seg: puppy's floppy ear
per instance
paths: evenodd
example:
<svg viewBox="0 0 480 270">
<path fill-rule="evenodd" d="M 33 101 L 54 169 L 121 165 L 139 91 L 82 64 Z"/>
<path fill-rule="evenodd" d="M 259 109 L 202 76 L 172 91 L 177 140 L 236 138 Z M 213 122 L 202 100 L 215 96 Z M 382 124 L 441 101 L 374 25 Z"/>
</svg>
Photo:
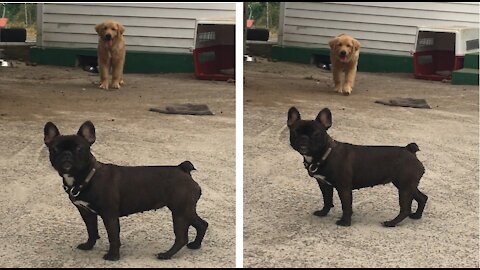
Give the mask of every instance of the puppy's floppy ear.
<svg viewBox="0 0 480 270">
<path fill-rule="evenodd" d="M 118 30 L 121 35 L 123 35 L 123 34 L 125 31 L 125 29 L 123 25 L 119 23 L 117 23 Z"/>
<path fill-rule="evenodd" d="M 288 112 L 288 118 L 287 123 L 288 127 L 290 127 L 296 122 L 299 120 L 301 120 L 301 117 L 299 112 L 295 107 L 291 107 Z"/>
<path fill-rule="evenodd" d="M 329 45 L 332 50 L 335 48 L 337 43 L 338 37 L 336 37 L 334 38 L 329 41 Z"/>
<path fill-rule="evenodd" d="M 44 142 L 48 147 L 54 139 L 56 137 L 60 135 L 60 133 L 57 127 L 51 122 L 47 122 L 44 128 Z"/>
<path fill-rule="evenodd" d="M 321 123 L 325 128 L 327 131 L 332 125 L 332 116 L 331 111 L 327 108 L 325 108 L 320 111 L 315 120 Z"/>
<path fill-rule="evenodd" d="M 103 27 L 103 23 L 99 23 L 101 24 L 97 24 L 95 27 L 95 29 L 98 35 L 99 34 L 100 36 Z"/>
<path fill-rule="evenodd" d="M 360 42 L 358 40 L 354 39 L 353 38 L 353 42 L 355 50 L 358 51 L 361 46 Z"/>
<path fill-rule="evenodd" d="M 89 144 L 91 145 L 95 142 L 96 138 L 95 132 L 95 128 L 92 122 L 90 121 L 85 121 L 87 122 L 83 123 L 77 133 L 77 135 L 78 135 L 86 139 Z"/>
</svg>

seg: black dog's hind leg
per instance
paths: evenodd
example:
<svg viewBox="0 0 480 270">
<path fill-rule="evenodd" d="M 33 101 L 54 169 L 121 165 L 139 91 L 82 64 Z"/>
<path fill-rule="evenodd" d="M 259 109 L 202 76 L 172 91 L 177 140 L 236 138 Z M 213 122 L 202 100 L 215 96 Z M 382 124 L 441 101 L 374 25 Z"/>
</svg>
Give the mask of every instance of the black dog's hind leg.
<svg viewBox="0 0 480 270">
<path fill-rule="evenodd" d="M 186 246 L 190 249 L 199 249 L 201 246 L 202 241 L 205 235 L 206 231 L 208 227 L 208 223 L 204 220 L 201 218 L 195 213 L 195 217 L 193 219 L 191 223 L 191 227 L 192 226 L 196 229 L 197 233 L 195 240 Z"/>
<path fill-rule="evenodd" d="M 424 194 L 420 191 L 417 188 L 413 195 L 413 198 L 417 201 L 418 205 L 417 210 L 415 213 L 411 213 L 409 216 L 410 218 L 415 219 L 420 219 L 422 216 L 426 203 L 428 199 L 428 196 Z"/>
</svg>

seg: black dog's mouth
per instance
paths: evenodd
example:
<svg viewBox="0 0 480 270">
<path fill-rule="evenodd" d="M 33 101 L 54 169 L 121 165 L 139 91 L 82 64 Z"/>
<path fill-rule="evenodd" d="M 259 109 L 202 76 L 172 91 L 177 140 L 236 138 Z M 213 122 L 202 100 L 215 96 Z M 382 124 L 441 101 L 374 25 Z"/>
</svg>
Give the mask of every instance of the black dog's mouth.
<svg viewBox="0 0 480 270">
<path fill-rule="evenodd" d="M 73 166 L 74 165 L 70 162 L 63 162 L 61 166 L 62 170 L 66 173 L 70 172 L 72 170 Z"/>
</svg>

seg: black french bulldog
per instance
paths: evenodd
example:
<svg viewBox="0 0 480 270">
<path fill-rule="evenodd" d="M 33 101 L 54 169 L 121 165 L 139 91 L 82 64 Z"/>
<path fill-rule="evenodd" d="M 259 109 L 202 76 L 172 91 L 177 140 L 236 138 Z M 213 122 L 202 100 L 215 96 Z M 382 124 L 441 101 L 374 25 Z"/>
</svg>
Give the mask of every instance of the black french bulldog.
<svg viewBox="0 0 480 270">
<path fill-rule="evenodd" d="M 196 204 L 201 195 L 201 188 L 192 178 L 190 172 L 195 169 L 191 162 L 186 161 L 177 166 L 144 166 L 134 167 L 120 166 L 98 162 L 90 151 L 90 147 L 96 140 L 94 124 L 88 121 L 81 125 L 76 135 L 61 136 L 57 127 L 50 121 L 44 126 L 44 141 L 49 150 L 51 164 L 63 179 L 64 188 L 73 204 L 77 207 L 86 225 L 88 233 L 88 240 L 76 248 L 83 250 L 91 250 L 99 238 L 98 231 L 97 216 L 101 217 L 106 228 L 110 245 L 109 251 L 103 258 L 107 260 L 116 260 L 120 258 L 119 252 L 120 244 L 120 230 L 119 217 L 145 211 L 157 209 L 166 206 L 170 209 L 172 213 L 175 238 L 175 243 L 167 252 L 158 254 L 156 258 L 164 260 L 169 259 L 185 245 L 191 249 L 199 249 L 209 224 L 196 214 Z M 195 240 L 188 244 L 188 230 L 191 225 L 198 231 Z"/>
<path fill-rule="evenodd" d="M 415 154 L 419 149 L 415 142 L 404 147 L 390 146 L 366 146 L 354 145 L 335 141 L 326 133 L 332 124 L 332 115 L 328 107 L 321 110 L 315 120 L 302 120 L 299 111 L 293 106 L 288 112 L 287 124 L 290 131 L 290 143 L 293 149 L 300 153 L 304 158 L 304 165 L 310 176 L 316 179 L 323 194 L 324 206 L 322 210 L 317 211 L 313 214 L 320 217 L 326 216 L 332 207 L 333 188 L 337 189 L 342 205 L 343 215 L 335 224 L 342 226 L 350 226 L 352 213 L 352 190 L 383 184 L 391 182 L 399 189 L 400 214 L 392 220 L 382 223 L 387 227 L 393 227 L 406 218 L 421 219 L 428 197 L 418 190 L 418 184 L 425 171 L 424 167 Z M 411 213 L 412 199 L 417 201 L 418 207 L 415 213 Z"/>
</svg>

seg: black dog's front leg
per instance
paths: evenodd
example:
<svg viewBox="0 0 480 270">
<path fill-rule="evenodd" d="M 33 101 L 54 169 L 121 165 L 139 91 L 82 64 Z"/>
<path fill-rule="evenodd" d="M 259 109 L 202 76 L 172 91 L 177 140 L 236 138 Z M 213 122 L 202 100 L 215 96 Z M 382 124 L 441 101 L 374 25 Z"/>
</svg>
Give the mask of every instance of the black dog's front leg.
<svg viewBox="0 0 480 270">
<path fill-rule="evenodd" d="M 79 207 L 77 207 L 87 228 L 88 236 L 88 241 L 77 246 L 78 249 L 85 250 L 91 250 L 94 246 L 96 242 L 96 240 L 100 238 L 98 232 L 98 222 L 97 215 Z"/>
<path fill-rule="evenodd" d="M 334 207 L 333 202 L 333 186 L 324 183 L 319 180 L 317 180 L 319 186 L 321 190 L 323 197 L 324 205 L 322 210 L 314 212 L 314 215 L 319 217 L 323 217 L 327 215 L 329 213 L 330 209 Z"/>
<path fill-rule="evenodd" d="M 343 188 L 337 188 L 337 191 L 339 195 L 342 205 L 342 209 L 343 213 L 341 219 L 336 222 L 337 225 L 342 226 L 350 226 L 351 224 L 351 217 L 353 212 L 352 209 L 352 191 L 351 189 Z"/>
<path fill-rule="evenodd" d="M 106 229 L 107 231 L 110 247 L 108 253 L 102 257 L 106 260 L 114 261 L 119 260 L 120 256 L 119 254 L 119 250 L 121 245 L 120 240 L 120 231 L 119 216 L 117 215 L 104 215 L 106 216 L 102 216 L 103 221 Z"/>
</svg>

